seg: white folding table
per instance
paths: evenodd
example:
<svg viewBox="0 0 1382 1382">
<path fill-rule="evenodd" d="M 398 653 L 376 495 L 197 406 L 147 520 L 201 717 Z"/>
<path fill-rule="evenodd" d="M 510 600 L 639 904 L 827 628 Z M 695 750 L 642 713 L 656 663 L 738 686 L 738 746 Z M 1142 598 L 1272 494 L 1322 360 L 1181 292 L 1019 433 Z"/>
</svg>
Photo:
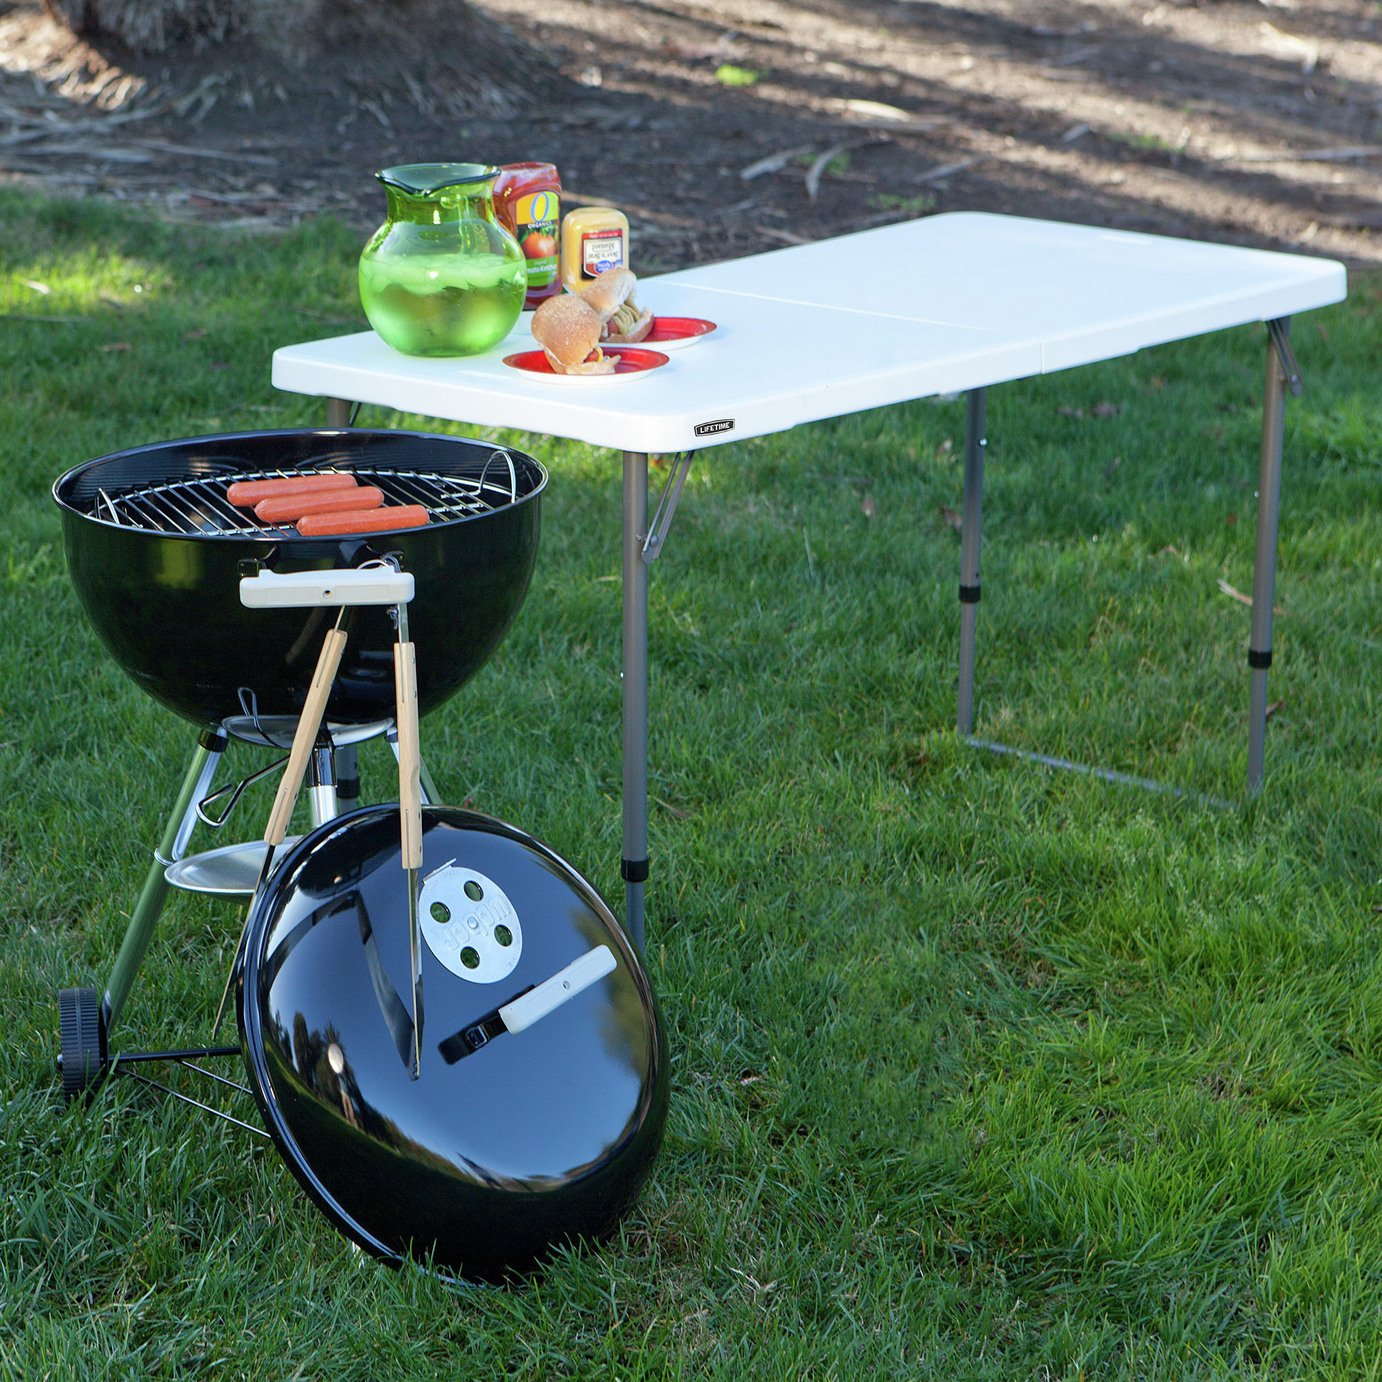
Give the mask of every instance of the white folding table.
<svg viewBox="0 0 1382 1382">
<path fill-rule="evenodd" d="M 717 332 L 672 356 L 669 364 L 640 378 L 546 381 L 504 366 L 503 355 L 532 346 L 526 317 L 501 346 L 479 358 L 423 359 L 401 356 L 368 332 L 280 348 L 272 360 L 275 387 L 328 399 L 328 426 L 349 425 L 352 404 L 366 403 L 475 425 L 506 427 L 583 441 L 623 452 L 623 872 L 626 888 L 625 924 L 642 944 L 647 850 L 648 566 L 660 550 L 693 451 L 839 415 L 939 394 L 967 393 L 961 569 L 958 731 L 977 747 L 1016 751 L 972 737 L 986 394 L 991 385 L 1122 356 L 1142 348 L 1258 321 L 1268 326 L 1251 632 L 1248 791 L 1259 789 L 1263 771 L 1285 396 L 1301 387 L 1288 336 L 1291 315 L 1344 299 L 1346 270 L 1335 261 L 1005 216 L 956 212 L 640 281 L 639 299 L 660 314 L 710 318 Z M 648 510 L 648 455 L 678 456 L 651 525 Z M 1055 766 L 1080 766 L 1029 754 Z"/>
</svg>

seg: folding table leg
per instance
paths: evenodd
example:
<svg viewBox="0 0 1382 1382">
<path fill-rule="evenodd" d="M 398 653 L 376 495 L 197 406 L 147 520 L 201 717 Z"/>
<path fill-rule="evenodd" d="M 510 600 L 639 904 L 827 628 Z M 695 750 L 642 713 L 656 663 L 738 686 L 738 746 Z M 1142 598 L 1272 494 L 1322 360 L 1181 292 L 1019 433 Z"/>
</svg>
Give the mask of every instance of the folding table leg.
<svg viewBox="0 0 1382 1382">
<path fill-rule="evenodd" d="M 622 696 L 623 828 L 622 875 L 625 882 L 625 926 L 636 946 L 642 951 L 645 931 L 645 882 L 648 876 L 648 568 L 643 556 L 648 527 L 648 454 L 623 452 L 623 536 L 622 559 L 623 610 L 623 647 Z"/>
<path fill-rule="evenodd" d="M 352 406 L 351 401 L 335 398 L 326 398 L 326 423 L 329 428 L 344 428 L 349 426 Z"/>
<path fill-rule="evenodd" d="M 974 724 L 974 697 L 977 612 L 980 595 L 979 569 L 981 542 L 984 451 L 986 444 L 986 389 L 978 388 L 968 393 L 964 447 L 964 465 L 960 597 L 961 609 L 957 729 L 961 736 L 972 735 Z"/>
<path fill-rule="evenodd" d="M 1300 391 L 1289 344 L 1289 317 L 1269 323 L 1261 444 L 1251 630 L 1247 661 L 1250 669 L 1249 739 L 1246 787 L 1250 795 L 1260 789 L 1264 772 L 1268 672 L 1272 659 L 1273 612 L 1277 558 L 1279 503 L 1284 435 L 1285 394 L 1288 381 L 1295 391 Z"/>
<path fill-rule="evenodd" d="M 961 615 L 957 709 L 957 732 L 971 748 L 1035 762 L 1047 767 L 1083 773 L 1109 781 L 1190 798 L 1221 808 L 1228 803 L 1155 781 L 1003 744 L 974 736 L 974 707 L 977 615 L 980 598 L 980 565 L 984 463 L 986 444 L 986 389 L 978 388 L 968 394 L 965 432 L 960 595 Z M 1275 493 L 1273 489 L 1272 516 L 1273 554 L 1275 526 Z"/>
<path fill-rule="evenodd" d="M 1268 675 L 1271 660 L 1286 392 L 1301 393 L 1301 382 L 1289 341 L 1289 317 L 1269 321 L 1261 442 L 1251 630 L 1248 654 L 1250 673 L 1249 736 L 1246 785 L 1249 796 L 1260 790 L 1264 773 Z M 1226 810 L 1228 802 L 1145 779 L 972 738 L 976 606 L 979 599 L 979 559 L 984 435 L 984 390 L 970 393 L 966 426 L 961 594 L 962 612 L 957 728 L 971 746 L 1192 799 Z"/>
</svg>

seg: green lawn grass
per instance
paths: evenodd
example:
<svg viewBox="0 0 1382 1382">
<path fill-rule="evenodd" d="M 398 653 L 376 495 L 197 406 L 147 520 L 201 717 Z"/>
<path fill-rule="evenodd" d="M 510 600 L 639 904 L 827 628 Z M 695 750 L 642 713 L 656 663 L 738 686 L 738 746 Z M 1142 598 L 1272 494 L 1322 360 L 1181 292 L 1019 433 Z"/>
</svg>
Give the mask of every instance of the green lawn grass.
<svg viewBox="0 0 1382 1382">
<path fill-rule="evenodd" d="M 95 643 L 66 577 L 50 483 L 68 465 L 146 440 L 320 421 L 320 404 L 269 387 L 275 346 L 360 327 L 352 234 L 326 221 L 274 236 L 218 233 L 0 193 L 0 609 L 0 1376 L 47 1377 L 1361 1378 L 1382 1376 L 1382 841 L 1377 709 L 1382 656 L 1382 283 L 1355 279 L 1349 304 L 1301 318 L 1294 339 L 1308 389 L 1289 405 L 1267 783 L 1259 801 L 1225 812 L 968 750 L 953 734 L 962 400 L 924 402 L 713 449 L 697 458 L 665 554 L 652 570 L 652 853 L 648 961 L 672 1035 L 675 1089 L 665 1150 L 642 1202 L 615 1241 L 561 1255 L 539 1281 L 514 1289 L 465 1291 L 358 1259 L 259 1140 L 124 1080 L 86 1107 L 64 1106 L 54 1070 L 57 988 L 104 982 L 195 737 L 128 682 Z M 1264 333 L 1257 327 L 991 391 L 978 728 L 987 736 L 1237 799 L 1245 767 L 1248 611 L 1219 587 L 1250 590 Z M 514 820 L 577 863 L 617 906 L 619 884 L 619 464 L 610 454 L 513 432 L 551 471 L 537 574 L 516 628 L 481 675 L 423 724 L 423 750 L 446 798 Z M 173 1044 L 203 1037 L 239 927 L 238 910 L 180 894 L 170 903 L 117 1035 L 117 1046 Z M 362 752 L 371 796 L 390 792 L 382 748 Z M 271 794 L 250 793 L 241 835 L 258 832 Z M 263 761 L 241 745 L 224 777 Z M 421 424 L 366 410 L 361 422 Z"/>
</svg>

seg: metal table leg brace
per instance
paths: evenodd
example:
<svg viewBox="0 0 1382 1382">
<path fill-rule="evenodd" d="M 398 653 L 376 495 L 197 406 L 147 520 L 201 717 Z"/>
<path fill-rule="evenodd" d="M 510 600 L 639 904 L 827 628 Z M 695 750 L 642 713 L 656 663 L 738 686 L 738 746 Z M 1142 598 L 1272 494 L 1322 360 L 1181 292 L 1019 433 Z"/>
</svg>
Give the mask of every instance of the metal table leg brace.
<svg viewBox="0 0 1382 1382">
<path fill-rule="evenodd" d="M 1272 659 L 1272 638 L 1286 389 L 1299 396 L 1302 386 L 1289 339 L 1289 317 L 1269 321 L 1260 462 L 1251 627 L 1248 655 L 1250 694 L 1246 785 L 1249 796 L 1260 790 L 1264 771 L 1268 672 Z M 1229 803 L 1147 779 L 973 737 L 977 608 L 980 597 L 979 562 L 981 543 L 983 468 L 986 443 L 986 389 L 975 389 L 968 394 L 965 432 L 960 596 L 961 614 L 956 732 L 971 746 L 1147 789 L 1191 798 L 1223 808 Z"/>
</svg>

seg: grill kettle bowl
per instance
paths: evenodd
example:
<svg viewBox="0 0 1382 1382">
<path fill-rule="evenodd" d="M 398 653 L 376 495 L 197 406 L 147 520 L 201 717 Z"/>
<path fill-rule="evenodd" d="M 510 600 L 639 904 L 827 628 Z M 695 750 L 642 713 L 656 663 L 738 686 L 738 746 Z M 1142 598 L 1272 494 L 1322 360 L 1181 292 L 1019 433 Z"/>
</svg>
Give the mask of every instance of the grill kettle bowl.
<svg viewBox="0 0 1382 1382">
<path fill-rule="evenodd" d="M 295 429 L 217 435 L 151 444 L 92 460 L 70 470 L 54 483 L 70 576 L 96 632 L 121 667 L 159 703 L 204 728 L 239 719 L 294 717 L 301 711 L 318 647 L 334 610 L 244 610 L 237 591 L 243 562 L 256 561 L 279 573 L 358 566 L 391 554 L 415 577 L 417 594 L 410 608 L 411 633 L 418 648 L 418 695 L 421 714 L 442 703 L 485 663 L 518 614 L 535 564 L 546 471 L 530 456 L 462 438 L 404 431 Z M 170 482 L 320 470 L 339 469 L 409 479 L 413 474 L 482 479 L 497 507 L 410 530 L 336 538 L 303 538 L 292 532 L 165 531 L 112 520 L 121 496 Z M 326 713 L 333 724 L 364 724 L 393 716 L 393 628 L 387 610 L 363 609 L 347 613 L 348 651 Z"/>
</svg>

